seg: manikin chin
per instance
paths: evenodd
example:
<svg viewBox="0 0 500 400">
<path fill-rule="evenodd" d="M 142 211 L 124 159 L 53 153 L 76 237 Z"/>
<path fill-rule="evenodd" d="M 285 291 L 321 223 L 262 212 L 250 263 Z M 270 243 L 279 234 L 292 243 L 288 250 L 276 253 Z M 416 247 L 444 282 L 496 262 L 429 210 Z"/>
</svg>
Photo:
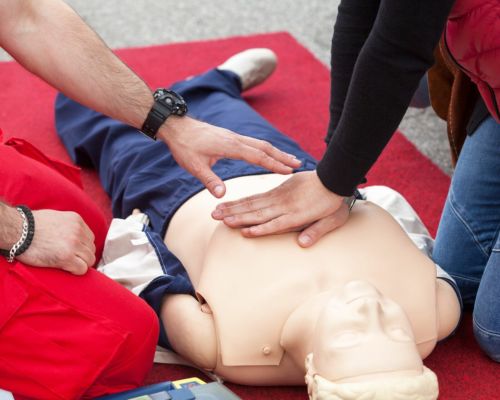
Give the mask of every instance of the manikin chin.
<svg viewBox="0 0 500 400">
<path fill-rule="evenodd" d="M 306 381 L 309 397 L 316 400 L 339 399 L 436 399 L 438 395 L 438 383 L 435 374 L 424 366 L 417 348 L 410 323 L 402 308 L 396 303 L 384 296 L 374 287 L 365 281 L 351 281 L 339 290 L 331 293 L 319 317 L 313 336 L 312 352 L 306 356 Z"/>
</svg>

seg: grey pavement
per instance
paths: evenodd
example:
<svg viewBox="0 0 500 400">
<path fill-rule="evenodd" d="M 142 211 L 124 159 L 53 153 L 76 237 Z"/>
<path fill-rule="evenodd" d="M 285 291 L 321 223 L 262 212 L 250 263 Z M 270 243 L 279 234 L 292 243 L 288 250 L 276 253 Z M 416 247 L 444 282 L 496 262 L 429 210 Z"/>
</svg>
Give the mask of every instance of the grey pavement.
<svg viewBox="0 0 500 400">
<path fill-rule="evenodd" d="M 330 42 L 339 1 L 310 0 L 304 3 L 294 0 L 184 0 L 180 1 L 164 0 L 66 0 L 101 36 L 110 47 L 117 48 L 177 42 L 192 40 L 221 38 L 231 36 L 280 31 L 288 31 L 323 63 L 328 66 L 330 51 Z M 421 110 L 410 109 L 403 120 L 400 129 L 420 150 L 430 158 L 446 173 L 451 173 L 445 126 L 430 109 Z M 7 55 L 0 50 L 0 61 L 9 59 Z"/>
</svg>

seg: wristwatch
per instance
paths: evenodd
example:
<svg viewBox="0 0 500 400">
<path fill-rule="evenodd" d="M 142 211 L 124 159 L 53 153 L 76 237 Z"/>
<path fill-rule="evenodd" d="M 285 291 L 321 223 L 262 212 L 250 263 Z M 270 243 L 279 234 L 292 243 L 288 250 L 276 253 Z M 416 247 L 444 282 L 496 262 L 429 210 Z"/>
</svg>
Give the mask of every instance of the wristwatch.
<svg viewBox="0 0 500 400">
<path fill-rule="evenodd" d="M 155 141 L 157 133 L 160 127 L 170 115 L 184 116 L 188 110 L 187 104 L 186 103 L 182 96 L 173 91 L 162 88 L 159 88 L 153 93 L 154 103 L 143 124 L 141 132 Z"/>
</svg>

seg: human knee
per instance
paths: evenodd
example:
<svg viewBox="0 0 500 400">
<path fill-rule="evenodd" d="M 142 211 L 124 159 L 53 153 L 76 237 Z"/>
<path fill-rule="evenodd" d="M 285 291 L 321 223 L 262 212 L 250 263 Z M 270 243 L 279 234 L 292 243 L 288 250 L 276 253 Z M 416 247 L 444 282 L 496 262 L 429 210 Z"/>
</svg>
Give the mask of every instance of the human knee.
<svg viewBox="0 0 500 400">
<path fill-rule="evenodd" d="M 117 392 L 135 388 L 143 384 L 144 380 L 151 369 L 153 364 L 153 360 L 159 333 L 159 322 L 157 317 L 153 310 L 145 303 L 143 307 L 135 307 L 132 313 L 129 314 L 125 308 L 124 311 L 129 316 L 130 324 L 123 329 L 127 334 L 126 338 L 115 355 L 112 361 L 85 394 L 83 398 L 90 399 Z"/>
<path fill-rule="evenodd" d="M 159 320 L 153 309 L 142 299 L 135 297 L 133 302 L 129 302 L 123 305 L 122 311 L 126 318 L 122 317 L 119 323 L 120 330 L 126 334 L 125 338 L 120 349 L 115 356 L 113 362 L 112 370 L 121 369 L 128 365 L 135 365 L 137 376 L 141 375 L 140 371 L 144 371 L 144 376 L 149 370 L 151 366 L 159 335 Z"/>
<path fill-rule="evenodd" d="M 489 329 L 489 327 L 484 325 L 478 322 L 474 315 L 473 326 L 473 331 L 476 339 L 479 345 L 484 352 L 493 360 L 500 363 L 500 332 Z"/>
<path fill-rule="evenodd" d="M 129 333 L 130 348 L 133 349 L 141 346 L 145 349 L 148 349 L 154 351 L 158 340 L 159 332 L 159 321 L 158 317 L 152 308 L 145 302 L 141 299 L 137 299 L 142 304 L 135 309 L 134 315 L 130 315 L 130 325 L 128 329 Z"/>
</svg>

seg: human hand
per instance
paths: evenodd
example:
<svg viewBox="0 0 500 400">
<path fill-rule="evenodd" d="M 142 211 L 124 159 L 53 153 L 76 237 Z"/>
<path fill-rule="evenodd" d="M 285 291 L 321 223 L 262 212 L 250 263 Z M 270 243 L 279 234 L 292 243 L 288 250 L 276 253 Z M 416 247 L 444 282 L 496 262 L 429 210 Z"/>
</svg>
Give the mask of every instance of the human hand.
<svg viewBox="0 0 500 400">
<path fill-rule="evenodd" d="M 26 264 L 39 267 L 55 267 L 72 273 L 76 275 L 82 275 L 86 273 L 88 268 L 95 264 L 96 259 L 95 256 L 94 234 L 79 215 L 73 212 L 66 212 L 51 210 L 38 210 L 33 212 L 35 223 L 35 233 L 30 247 L 22 254 L 16 258 L 20 261 Z"/>
<path fill-rule="evenodd" d="M 302 163 L 292 155 L 282 152 L 267 142 L 237 134 L 229 130 L 211 125 L 188 117 L 179 117 L 171 116 L 160 130 L 157 136 L 167 144 L 178 164 L 200 180 L 214 197 L 221 198 L 225 193 L 225 184 L 210 168 L 220 159 L 225 158 L 240 159 L 263 167 L 273 172 L 281 174 L 291 174 L 294 168 L 298 168 Z"/>
<path fill-rule="evenodd" d="M 298 237 L 298 242 L 301 247 L 309 247 L 316 243 L 321 237 L 345 223 L 349 214 L 349 209 L 342 196 L 339 196 L 325 188 L 319 179 L 315 171 L 298 172 L 279 186 L 267 192 L 230 202 L 219 204 L 212 213 L 212 218 L 223 221 L 227 226 L 234 228 L 241 228 L 242 234 L 246 237 L 256 237 L 294 231 L 302 231 Z"/>
</svg>

